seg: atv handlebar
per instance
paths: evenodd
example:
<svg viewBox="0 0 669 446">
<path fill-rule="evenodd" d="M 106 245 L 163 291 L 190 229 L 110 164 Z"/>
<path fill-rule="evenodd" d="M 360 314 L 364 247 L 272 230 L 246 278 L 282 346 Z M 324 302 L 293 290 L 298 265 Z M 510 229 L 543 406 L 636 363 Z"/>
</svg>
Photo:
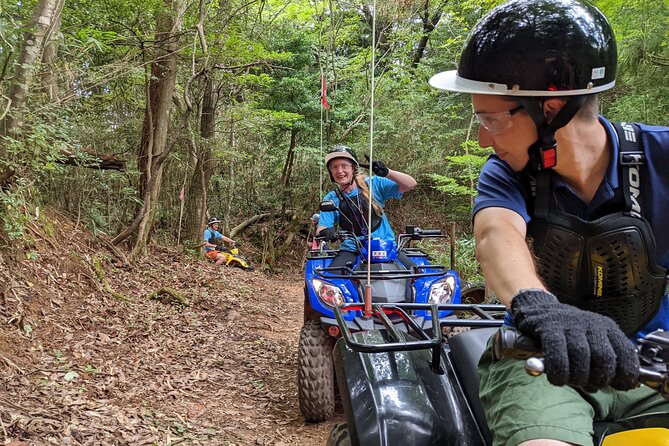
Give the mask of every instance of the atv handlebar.
<svg viewBox="0 0 669 446">
<path fill-rule="evenodd" d="M 669 332 L 657 330 L 642 338 L 636 339 L 637 351 L 640 364 L 638 382 L 652 388 L 664 396 L 669 398 Z M 521 333 L 514 328 L 504 326 L 496 333 L 493 345 L 493 355 L 494 359 L 511 358 L 526 360 L 525 368 L 529 375 L 538 376 L 544 373 L 545 369 L 540 345 L 533 339 Z"/>
</svg>

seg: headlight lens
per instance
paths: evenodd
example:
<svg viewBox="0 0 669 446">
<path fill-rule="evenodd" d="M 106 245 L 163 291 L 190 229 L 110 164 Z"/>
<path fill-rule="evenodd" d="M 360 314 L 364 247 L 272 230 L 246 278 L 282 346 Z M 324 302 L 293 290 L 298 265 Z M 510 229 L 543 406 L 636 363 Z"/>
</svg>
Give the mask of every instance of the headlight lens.
<svg viewBox="0 0 669 446">
<path fill-rule="evenodd" d="M 343 295 L 340 289 L 336 286 L 318 279 L 313 278 L 312 281 L 313 288 L 315 292 L 318 297 L 324 304 L 328 306 L 333 307 L 340 305 L 344 303 Z"/>
<path fill-rule="evenodd" d="M 450 303 L 452 298 L 456 283 L 455 276 L 449 275 L 435 282 L 431 286 L 430 293 L 428 301 L 429 303 L 440 304 L 445 304 Z"/>
</svg>

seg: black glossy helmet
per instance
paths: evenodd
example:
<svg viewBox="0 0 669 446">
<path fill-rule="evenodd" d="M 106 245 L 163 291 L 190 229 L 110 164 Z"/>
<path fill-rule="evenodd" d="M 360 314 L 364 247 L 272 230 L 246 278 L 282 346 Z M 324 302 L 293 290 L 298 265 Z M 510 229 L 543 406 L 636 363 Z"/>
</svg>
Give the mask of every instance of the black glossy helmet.
<svg viewBox="0 0 669 446">
<path fill-rule="evenodd" d="M 593 6 L 576 0 L 512 0 L 493 9 L 475 27 L 470 34 L 460 58 L 458 70 L 439 73 L 430 79 L 430 83 L 434 88 L 466 93 L 517 96 L 571 96 L 591 94 L 611 89 L 615 84 L 617 58 L 615 38 L 609 24 L 600 11 Z"/>
<path fill-rule="evenodd" d="M 430 84 L 436 88 L 464 93 L 513 96 L 532 118 L 537 128 L 538 139 L 529 149 L 528 168 L 532 173 L 553 167 L 557 164 L 557 144 L 554 133 L 571 120 L 586 101 L 587 96 L 613 88 L 615 84 L 617 53 L 614 34 L 606 18 L 594 6 L 575 0 L 511 0 L 491 10 L 475 27 L 470 34 L 461 55 L 458 70 L 439 73 L 430 79 Z M 558 114 L 549 123 L 544 114 L 541 101 L 548 97 L 568 97 Z"/>
<path fill-rule="evenodd" d="M 220 219 L 219 221 L 216 217 L 211 217 L 208 222 L 209 227 L 210 226 L 216 223 L 220 223 Z"/>
</svg>

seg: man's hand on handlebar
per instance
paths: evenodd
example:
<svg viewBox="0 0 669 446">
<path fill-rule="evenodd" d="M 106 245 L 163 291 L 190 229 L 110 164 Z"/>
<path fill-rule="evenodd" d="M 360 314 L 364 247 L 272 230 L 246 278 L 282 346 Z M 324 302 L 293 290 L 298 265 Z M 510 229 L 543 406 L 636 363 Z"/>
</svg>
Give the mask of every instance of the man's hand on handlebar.
<svg viewBox="0 0 669 446">
<path fill-rule="evenodd" d="M 665 399 L 669 400 L 669 334 L 661 329 L 659 329 L 641 338 L 636 339 L 637 347 L 636 353 L 639 360 L 638 379 L 638 384 L 644 384 L 661 394 Z M 536 340 L 522 333 L 515 328 L 503 326 L 496 334 L 493 345 L 493 357 L 495 361 L 505 358 L 512 358 L 518 360 L 525 360 L 525 369 L 527 373 L 535 377 L 545 373 L 545 362 L 541 346 Z"/>
<path fill-rule="evenodd" d="M 627 390 L 636 386 L 639 372 L 639 362 L 634 346 L 613 320 L 603 315 L 587 311 L 565 304 L 560 303 L 554 295 L 542 290 L 534 289 L 521 291 L 511 301 L 511 312 L 515 323 L 519 331 L 538 340 L 543 348 L 547 378 L 553 385 L 569 385 L 583 388 L 587 391 L 593 391 L 609 386 L 619 390 Z"/>
</svg>

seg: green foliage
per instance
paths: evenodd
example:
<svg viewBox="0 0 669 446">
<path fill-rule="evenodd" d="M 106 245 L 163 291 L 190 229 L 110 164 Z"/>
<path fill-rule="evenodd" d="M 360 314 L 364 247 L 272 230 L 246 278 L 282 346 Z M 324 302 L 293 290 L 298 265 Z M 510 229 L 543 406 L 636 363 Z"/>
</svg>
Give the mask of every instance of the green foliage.
<svg viewBox="0 0 669 446">
<path fill-rule="evenodd" d="M 473 236 L 469 235 L 461 235 L 455 239 L 455 269 L 460 277 L 461 281 L 471 283 L 483 282 L 484 280 L 480 266 L 475 256 L 475 240 Z M 450 265 L 451 259 L 449 245 L 429 239 L 420 243 L 420 247 L 428 253 L 433 258 L 435 263 L 443 265 Z"/>
<path fill-rule="evenodd" d="M 0 190 L 0 219 L 2 222 L 2 232 L 8 237 L 8 241 L 19 240 L 24 237 L 25 229 L 25 224 L 31 219 L 28 216 L 28 209 L 32 202 L 31 197 L 31 191 L 32 189 L 25 179 L 20 179 L 10 188 Z"/>
<path fill-rule="evenodd" d="M 473 236 L 469 236 L 467 237 L 461 237 L 456 240 L 456 268 L 461 279 L 469 283 L 481 283 L 485 281 L 480 266 L 475 256 L 475 250 L 476 244 Z"/>
<path fill-rule="evenodd" d="M 179 190 L 195 179 L 195 160 L 204 147 L 214 156 L 207 166 L 212 181 L 207 196 L 210 213 L 224 214 L 232 226 L 258 213 L 293 209 L 297 215 L 313 213 L 320 197 L 321 147 L 345 142 L 364 155 L 373 136 L 374 158 L 385 160 L 391 168 L 413 174 L 421 185 L 417 191 L 406 194 L 403 203 L 418 204 L 468 230 L 478 174 L 489 152 L 476 146 L 469 95 L 444 93 L 428 86 L 428 79 L 437 72 L 455 68 L 467 35 L 479 18 L 502 0 L 452 0 L 448 2 L 390 0 L 378 3 L 376 65 L 372 71 L 372 32 L 365 2 L 313 2 L 306 0 L 248 2 L 235 0 L 206 2 L 201 15 L 197 2 L 188 5 L 179 42 L 177 76 L 168 128 L 168 144 L 173 148 L 165 168 L 154 233 L 157 241 L 169 243 L 176 239 L 180 212 Z M 156 15 L 166 7 L 162 0 L 76 0 L 64 2 L 57 59 L 48 67 L 40 66 L 30 91 L 24 126 L 19 137 L 2 141 L 8 156 L 0 160 L 0 170 L 13 169 L 22 180 L 0 193 L 3 231 L 18 239 L 34 205 L 54 205 L 82 219 L 91 229 L 113 235 L 131 222 L 141 202 L 137 193 L 140 182 L 138 153 L 146 111 L 147 82 L 156 53 Z M 650 0 L 595 0 L 615 28 L 620 56 L 617 87 L 603 98 L 604 113 L 615 119 L 665 124 L 669 106 L 668 79 L 669 41 L 667 3 Z M 5 93 L 34 3 L 3 3 L 0 30 L 8 68 L 0 86 Z M 124 173 L 58 165 L 58 158 L 64 148 L 85 160 L 83 148 L 101 154 L 113 154 L 127 161 Z M 202 136 L 200 129 L 206 86 L 214 88 L 214 135 Z M 422 16 L 440 17 L 419 60 L 416 50 L 425 34 Z M 47 72 L 57 76 L 59 99 L 51 103 L 41 82 Z M 330 110 L 323 110 L 320 103 L 321 72 L 326 76 Z M 375 76 L 374 135 L 370 136 L 372 72 Z M 463 259 L 470 259 L 473 273 L 474 255 L 465 251 Z M 277 225 L 278 238 L 286 236 Z M 201 22 L 202 34 L 195 28 Z"/>
<path fill-rule="evenodd" d="M 2 222 L 2 229 L 10 240 L 17 240 L 23 238 L 25 233 L 25 224 L 32 219 L 35 207 L 39 205 L 40 199 L 35 187 L 45 176 L 62 172 L 62 166 L 56 162 L 63 156 L 62 151 L 68 149 L 67 124 L 60 118 L 55 110 L 46 107 L 40 110 L 36 110 L 26 115 L 21 136 L 16 138 L 2 137 L 0 142 L 6 151 L 6 157 L 0 160 L 0 172 L 10 171 L 14 173 L 15 180 L 8 186 L 0 190 L 0 218 Z"/>
<path fill-rule="evenodd" d="M 452 203 L 450 207 L 449 217 L 460 222 L 468 222 L 473 208 L 473 201 L 476 194 L 476 187 L 479 173 L 488 157 L 490 149 L 481 149 L 475 141 L 466 141 L 461 144 L 462 154 L 446 156 L 443 166 L 443 173 L 434 173 L 429 176 L 435 183 L 433 188 L 447 195 Z"/>
<path fill-rule="evenodd" d="M 609 19 L 616 34 L 619 58 L 616 89 L 605 98 L 605 114 L 614 120 L 629 121 L 638 121 L 666 126 L 666 112 L 669 108 L 669 94 L 666 88 L 658 88 L 669 84 L 669 19 L 669 5 L 666 1 L 634 0 L 622 2 L 618 0 L 600 0 L 595 2 Z"/>
<path fill-rule="evenodd" d="M 102 31 L 88 27 L 86 27 L 79 30 L 77 30 L 73 37 L 78 40 L 78 42 L 81 46 L 82 50 L 86 51 L 87 48 L 92 48 L 100 52 L 104 52 L 108 51 L 113 43 L 119 39 L 118 34 L 112 31 Z"/>
</svg>

